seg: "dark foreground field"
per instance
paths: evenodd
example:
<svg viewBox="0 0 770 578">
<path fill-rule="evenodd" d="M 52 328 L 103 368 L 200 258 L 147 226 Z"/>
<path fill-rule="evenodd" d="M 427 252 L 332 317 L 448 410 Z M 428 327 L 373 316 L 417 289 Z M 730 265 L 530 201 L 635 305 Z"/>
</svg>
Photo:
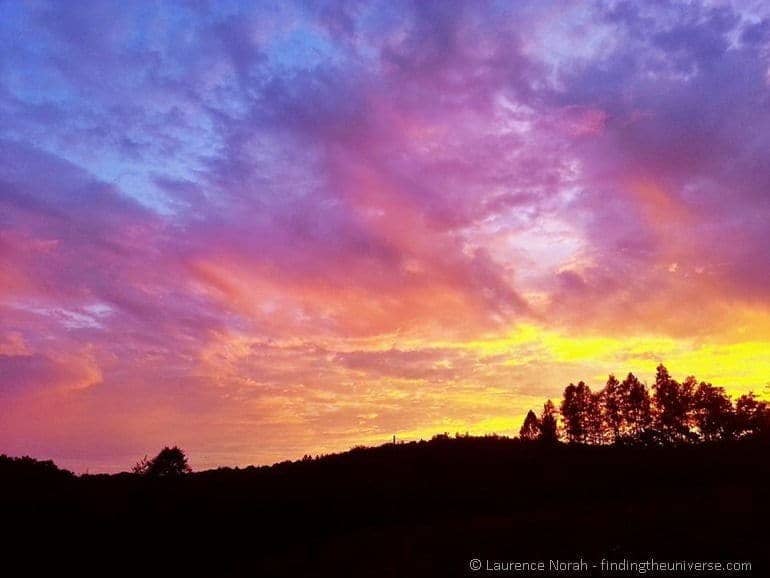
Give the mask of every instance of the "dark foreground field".
<svg viewBox="0 0 770 578">
<path fill-rule="evenodd" d="M 2 524 L 10 536 L 3 540 L 3 565 L 20 563 L 24 571 L 0 575 L 87 575 L 184 576 L 372 576 L 413 577 L 485 575 L 468 569 L 470 559 L 539 560 L 585 558 L 597 564 L 602 558 L 752 560 L 754 577 L 768 575 L 770 501 L 768 444 L 756 441 L 674 448 L 544 447 L 506 439 L 459 438 L 358 450 L 313 461 L 280 464 L 269 468 L 225 469 L 196 473 L 177 480 L 152 480 L 129 474 L 81 477 L 4 462 L 0 470 Z"/>
</svg>

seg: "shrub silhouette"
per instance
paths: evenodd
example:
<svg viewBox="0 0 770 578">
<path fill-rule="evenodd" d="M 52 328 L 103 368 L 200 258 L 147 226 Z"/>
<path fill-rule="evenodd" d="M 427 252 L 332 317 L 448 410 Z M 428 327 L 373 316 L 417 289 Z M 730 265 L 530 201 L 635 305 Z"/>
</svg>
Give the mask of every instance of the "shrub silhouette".
<svg viewBox="0 0 770 578">
<path fill-rule="evenodd" d="M 192 471 L 187 461 L 187 457 L 181 449 L 176 446 L 170 448 L 165 446 L 154 459 L 149 460 L 146 456 L 133 467 L 132 471 L 137 474 L 153 478 L 158 478 L 177 477 L 191 472 Z"/>
</svg>

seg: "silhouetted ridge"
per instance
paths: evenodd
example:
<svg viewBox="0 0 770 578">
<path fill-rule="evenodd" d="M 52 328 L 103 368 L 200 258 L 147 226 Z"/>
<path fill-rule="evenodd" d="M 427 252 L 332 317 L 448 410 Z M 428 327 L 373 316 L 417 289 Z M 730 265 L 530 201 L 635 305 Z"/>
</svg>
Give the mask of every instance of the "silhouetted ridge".
<svg viewBox="0 0 770 578">
<path fill-rule="evenodd" d="M 34 548 L 25 558 L 35 569 L 48 562 L 55 576 L 72 569 L 76 575 L 104 575 L 104 569 L 145 556 L 161 551 L 160 559 L 136 570 L 137 575 L 280 576 L 464 576 L 470 557 L 511 559 L 642 556 L 752 560 L 760 576 L 770 501 L 767 490 L 769 444 L 759 439 L 720 440 L 699 444 L 626 447 L 610 445 L 532 443 L 522 439 L 440 435 L 429 441 L 399 443 L 259 467 L 227 468 L 163 477 L 132 474 L 71 476 L 52 465 L 31 465 L 43 482 L 0 492 L 0 508 L 6 525 L 16 530 L 5 546 L 9 553 Z M 27 461 L 5 459 L 7 464 L 30 471 Z"/>
</svg>

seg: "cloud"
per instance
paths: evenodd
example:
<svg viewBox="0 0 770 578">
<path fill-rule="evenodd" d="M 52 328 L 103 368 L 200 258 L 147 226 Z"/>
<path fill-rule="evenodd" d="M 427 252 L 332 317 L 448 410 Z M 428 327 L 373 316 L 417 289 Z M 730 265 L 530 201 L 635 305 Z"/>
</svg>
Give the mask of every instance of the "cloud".
<svg viewBox="0 0 770 578">
<path fill-rule="evenodd" d="M 646 368 L 647 357 L 609 348 L 603 339 L 622 333 L 653 347 L 726 380 L 699 352 L 716 350 L 743 361 L 770 338 L 770 253 L 767 249 L 770 19 L 759 7 L 741 4 L 594 2 L 582 5 L 372 1 L 225 7 L 208 3 L 134 3 L 120 7 L 85 1 L 76 13 L 52 2 L 9 6 L 0 33 L 0 140 L 0 363 L 8 374 L 6 424 L 0 435 L 20 451 L 39 449 L 77 465 L 98 462 L 108 469 L 177 435 L 206 465 L 265 460 L 389 437 L 394 430 L 420 435 L 436 428 L 483 430 L 509 424 L 503 405 L 522 415 L 534 401 L 582 375 Z M 496 344 L 535 326 L 542 337 L 497 348 Z M 104 432 L 112 438 L 91 451 L 87 440 Z M 265 430 L 263 444 L 250 441 Z"/>
</svg>

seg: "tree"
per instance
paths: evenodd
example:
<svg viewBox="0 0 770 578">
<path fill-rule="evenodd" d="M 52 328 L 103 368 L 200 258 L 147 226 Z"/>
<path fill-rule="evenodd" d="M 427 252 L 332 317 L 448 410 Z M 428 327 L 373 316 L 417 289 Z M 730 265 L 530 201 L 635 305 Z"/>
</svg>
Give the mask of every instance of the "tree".
<svg viewBox="0 0 770 578">
<path fill-rule="evenodd" d="M 770 429 L 770 414 L 766 403 L 757 400 L 753 392 L 741 396 L 736 402 L 734 416 L 735 422 L 734 429 L 736 437 L 747 437 L 767 433 Z"/>
<path fill-rule="evenodd" d="M 653 385 L 654 395 L 653 400 L 655 411 L 655 425 L 666 441 L 684 441 L 690 439 L 690 433 L 689 414 L 692 403 L 692 397 L 696 382 L 693 377 L 688 377 L 684 383 L 680 384 L 672 378 L 664 365 L 660 364 L 657 368 L 655 384 Z"/>
<path fill-rule="evenodd" d="M 519 433 L 521 440 L 532 441 L 537 440 L 541 434 L 541 425 L 540 421 L 536 415 L 532 410 L 529 409 Z"/>
<path fill-rule="evenodd" d="M 626 402 L 621 408 L 624 420 L 628 425 L 628 430 L 627 434 L 632 440 L 639 441 L 652 423 L 651 406 L 651 400 L 645 384 L 640 381 L 633 373 L 629 373 L 621 385 L 621 389 L 625 392 Z"/>
<path fill-rule="evenodd" d="M 603 391 L 590 394 L 588 401 L 588 405 L 586 419 L 586 434 L 587 442 L 596 445 L 604 444 L 607 441 L 609 433 L 606 426 L 605 403 L 605 396 Z"/>
<path fill-rule="evenodd" d="M 695 391 L 693 397 L 693 421 L 704 441 L 712 441 L 731 437 L 734 429 L 734 416 L 732 404 L 724 389 L 702 381 Z"/>
<path fill-rule="evenodd" d="M 602 405 L 604 409 L 604 420 L 613 440 L 617 442 L 620 438 L 625 424 L 625 419 L 627 399 L 627 392 L 622 388 L 620 383 L 614 375 L 610 374 L 602 394 Z"/>
<path fill-rule="evenodd" d="M 580 381 L 577 386 L 573 384 L 569 384 L 565 389 L 563 399 L 561 406 L 561 412 L 564 422 L 565 432 L 569 441 L 577 443 L 584 443 L 588 440 L 590 427 L 589 422 L 589 415 L 592 405 L 592 395 L 590 389 L 584 382 Z"/>
<path fill-rule="evenodd" d="M 135 465 L 132 470 L 134 473 L 154 478 L 177 477 L 191 472 L 191 468 L 188 464 L 186 456 L 182 450 L 176 446 L 172 448 L 164 447 L 155 458 L 148 460 L 146 456 Z"/>
<path fill-rule="evenodd" d="M 577 385 L 570 383 L 565 389 L 560 407 L 561 423 L 552 401 L 548 400 L 539 419 L 532 410 L 528 413 L 520 431 L 521 439 L 539 439 L 552 443 L 558 442 L 562 430 L 569 442 L 597 445 L 609 443 L 627 443 L 653 445 L 761 436 L 770 438 L 770 410 L 766 402 L 759 401 L 753 393 L 741 396 L 734 405 L 722 387 L 716 387 L 709 383 L 697 381 L 694 376 L 689 376 L 681 383 L 673 379 L 664 365 L 659 364 L 651 394 L 646 385 L 630 372 L 621 383 L 610 373 L 605 387 L 600 392 L 592 393 L 590 387 L 580 380 Z"/>
<path fill-rule="evenodd" d="M 152 460 L 151 461 L 145 453 L 145 456 L 135 464 L 132 468 L 132 472 L 141 475 L 145 475 L 148 471 L 151 464 Z"/>
<path fill-rule="evenodd" d="M 544 406 L 540 421 L 540 440 L 545 443 L 549 444 L 553 444 L 557 443 L 559 438 L 558 423 L 556 416 L 556 410 L 553 403 L 549 398 Z"/>
</svg>

